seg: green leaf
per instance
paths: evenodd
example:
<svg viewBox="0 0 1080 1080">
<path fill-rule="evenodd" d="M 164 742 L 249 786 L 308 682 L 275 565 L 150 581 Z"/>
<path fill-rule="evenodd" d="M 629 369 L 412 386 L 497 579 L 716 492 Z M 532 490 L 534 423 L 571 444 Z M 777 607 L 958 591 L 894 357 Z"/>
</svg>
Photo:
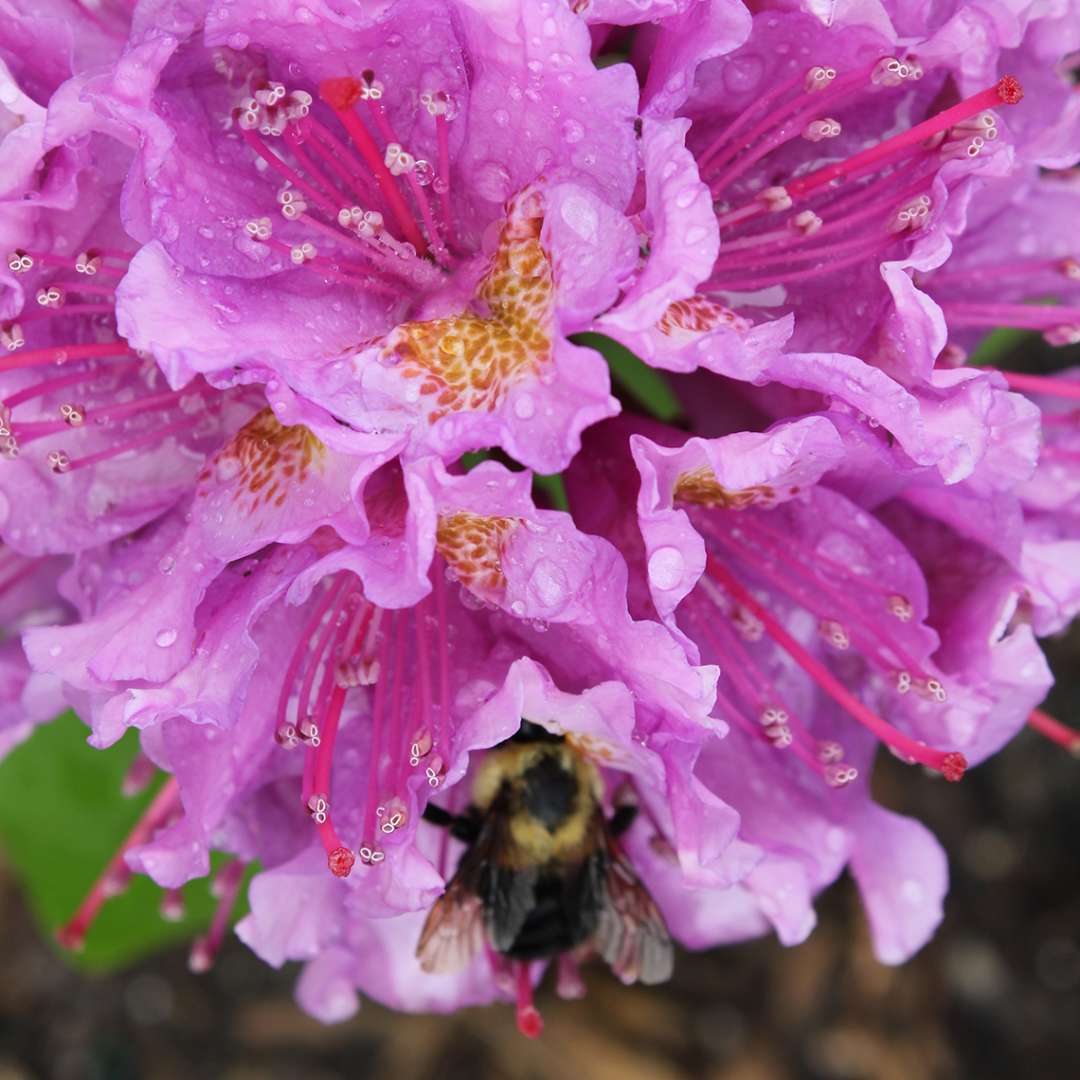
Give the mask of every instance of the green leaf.
<svg viewBox="0 0 1080 1080">
<path fill-rule="evenodd" d="M 1031 330 L 1015 328 L 999 328 L 989 333 L 982 339 L 968 358 L 968 364 L 978 366 L 998 366 L 1004 358 L 1015 351 L 1025 340 L 1039 336 Z"/>
<path fill-rule="evenodd" d="M 652 416 L 664 422 L 675 422 L 682 416 L 682 409 L 675 395 L 661 373 L 647 365 L 623 345 L 601 334 L 587 332 L 574 335 L 571 339 L 575 344 L 595 349 L 605 357 L 615 383 L 629 394 Z"/>
<path fill-rule="evenodd" d="M 0 765 L 0 841 L 6 859 L 22 883 L 30 907 L 43 932 L 50 937 L 70 918 L 147 806 L 160 782 L 138 797 L 127 799 L 121 793 L 122 780 L 139 746 L 134 731 L 109 750 L 95 750 L 86 743 L 87 728 L 69 712 L 39 729 Z M 87 971 L 105 971 L 126 965 L 169 944 L 190 940 L 207 926 L 215 905 L 205 881 L 191 882 L 184 890 L 187 914 L 179 923 L 166 922 L 157 913 L 162 891 L 147 878 L 136 874 L 124 894 L 107 901 L 89 932 L 84 952 L 72 953 L 57 949 Z"/>
<path fill-rule="evenodd" d="M 533 482 L 534 492 L 541 492 L 545 495 L 550 506 L 554 509 L 569 512 L 569 504 L 563 479 L 561 474 L 540 475 L 534 473 Z"/>
</svg>

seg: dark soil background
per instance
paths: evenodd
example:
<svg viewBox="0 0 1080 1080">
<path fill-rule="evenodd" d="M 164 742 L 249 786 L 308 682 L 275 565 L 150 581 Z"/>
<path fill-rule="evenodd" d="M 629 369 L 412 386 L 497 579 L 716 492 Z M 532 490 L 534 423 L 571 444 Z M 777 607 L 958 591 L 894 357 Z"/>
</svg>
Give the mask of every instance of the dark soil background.
<svg viewBox="0 0 1080 1080">
<path fill-rule="evenodd" d="M 219 1077 L 235 1080 L 336 1077 L 441 1080 L 492 1078 L 603 1080 L 726 1080 L 974 1078 L 1072 1078 L 1080 1066 L 1080 762 L 1028 731 L 1003 753 L 953 786 L 880 756 L 875 786 L 888 806 L 919 816 L 938 834 L 951 856 L 953 879 L 945 924 L 934 941 L 907 966 L 892 970 L 874 962 L 853 885 L 845 879 L 821 899 L 819 929 L 800 947 L 786 950 L 770 939 L 679 958 L 674 980 L 664 987 L 625 989 L 599 969 L 591 972 L 586 1000 L 568 1004 L 545 992 L 538 1000 L 547 1022 L 544 1037 L 533 1044 L 517 1035 L 511 1007 L 467 1011 L 452 1017 L 402 1016 L 369 1004 L 348 1024 L 328 1029 L 302 1015 L 290 999 L 295 970 L 272 971 L 233 938 L 208 976 L 191 975 L 182 950 L 163 954 L 119 975 L 94 978 L 77 975 L 33 927 L 12 880 L 0 871 L 0 1080 L 109 1080 Z M 1076 677 L 1080 633 L 1047 645 L 1062 683 L 1048 707 L 1060 717 L 1080 717 L 1080 682 Z"/>
</svg>

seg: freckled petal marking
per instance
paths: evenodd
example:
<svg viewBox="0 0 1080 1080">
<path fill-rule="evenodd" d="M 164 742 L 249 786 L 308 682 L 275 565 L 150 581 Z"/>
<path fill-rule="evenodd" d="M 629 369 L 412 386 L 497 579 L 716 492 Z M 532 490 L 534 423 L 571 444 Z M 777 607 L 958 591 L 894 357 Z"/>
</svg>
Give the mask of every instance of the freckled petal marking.
<svg viewBox="0 0 1080 1080">
<path fill-rule="evenodd" d="M 680 340 L 689 340 L 699 335 L 707 333 L 721 326 L 725 326 L 739 333 L 744 333 L 750 329 L 752 324 L 729 309 L 700 294 L 696 294 L 690 297 L 672 302 L 657 324 L 657 329 L 665 335 Z"/>
<path fill-rule="evenodd" d="M 507 587 L 502 565 L 502 551 L 510 535 L 518 527 L 519 519 L 507 517 L 488 517 L 465 511 L 459 511 L 440 517 L 436 537 L 438 550 L 459 580 L 477 594 L 499 594 Z"/>
<path fill-rule="evenodd" d="M 326 452 L 324 444 L 308 429 L 302 425 L 282 426 L 270 409 L 266 408 L 254 416 L 234 437 L 200 476 L 201 493 L 206 493 L 207 486 L 226 478 L 235 491 L 236 502 L 249 513 L 253 513 L 263 505 L 281 506 L 291 485 L 305 483 L 312 468 L 320 468 Z"/>
<path fill-rule="evenodd" d="M 753 485 L 743 489 L 731 490 L 719 484 L 712 469 L 705 466 L 680 474 L 676 481 L 673 496 L 676 501 L 712 508 L 739 510 L 752 506 L 772 507 L 778 498 L 775 491 L 770 485 Z"/>
<path fill-rule="evenodd" d="M 384 339 L 383 360 L 397 362 L 404 378 L 418 381 L 420 394 L 426 401 L 430 423 L 450 413 L 496 411 L 512 387 L 525 378 L 536 377 L 552 360 L 552 334 L 554 322 L 554 291 L 551 265 L 539 239 L 544 216 L 540 194 L 529 188 L 511 200 L 492 265 L 477 287 L 476 300 L 487 309 L 487 316 L 466 311 L 452 318 L 402 323 Z"/>
</svg>

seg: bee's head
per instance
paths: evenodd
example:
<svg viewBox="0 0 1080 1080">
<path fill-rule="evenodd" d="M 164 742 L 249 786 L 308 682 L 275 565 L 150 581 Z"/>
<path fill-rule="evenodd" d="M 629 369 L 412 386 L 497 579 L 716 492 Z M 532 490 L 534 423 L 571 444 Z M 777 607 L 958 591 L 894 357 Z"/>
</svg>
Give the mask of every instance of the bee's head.
<svg viewBox="0 0 1080 1080">
<path fill-rule="evenodd" d="M 542 726 L 529 721 L 523 718 L 519 729 L 508 741 L 527 744 L 538 743 L 562 743 L 565 738 L 561 735 L 553 734 Z"/>
</svg>

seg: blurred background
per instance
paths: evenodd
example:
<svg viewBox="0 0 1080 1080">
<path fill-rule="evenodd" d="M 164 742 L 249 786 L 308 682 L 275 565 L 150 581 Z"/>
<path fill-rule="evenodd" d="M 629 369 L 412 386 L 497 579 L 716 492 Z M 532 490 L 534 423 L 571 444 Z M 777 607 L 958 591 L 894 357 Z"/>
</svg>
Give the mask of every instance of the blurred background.
<svg viewBox="0 0 1080 1080">
<path fill-rule="evenodd" d="M 353 1021 L 329 1029 L 302 1015 L 291 999 L 296 967 L 274 972 L 231 937 L 208 975 L 190 974 L 185 944 L 161 945 L 153 935 L 189 936 L 192 928 L 156 919 L 157 892 L 144 882 L 108 906 L 77 966 L 54 946 L 47 928 L 68 916 L 101 863 L 102 783 L 123 775 L 125 747 L 105 754 L 85 749 L 79 725 L 71 720 L 37 735 L 0 769 L 0 831 L 8 851 L 0 871 L 0 1080 L 117 1080 L 191 1077 L 254 1078 L 563 1078 L 582 1080 L 730 1080 L 1075 1077 L 1080 1067 L 1080 762 L 1031 731 L 957 785 L 946 785 L 880 754 L 874 788 L 883 803 L 926 821 L 950 853 L 953 877 L 945 922 L 934 941 L 907 966 L 891 970 L 874 961 L 853 885 L 845 878 L 819 901 L 820 927 L 803 946 L 786 950 L 770 939 L 679 958 L 673 982 L 658 988 L 622 988 L 600 967 L 589 972 L 589 994 L 582 1002 L 560 1002 L 547 990 L 538 997 L 547 1028 L 538 1042 L 517 1035 L 512 1007 L 472 1010 L 450 1017 L 396 1015 L 369 1003 Z M 1046 645 L 1061 681 L 1047 708 L 1060 718 L 1080 717 L 1080 633 Z M 49 805 L 83 792 L 84 810 L 57 826 Z M 210 900 L 189 893 L 190 923 L 205 922 Z M 28 842 L 26 822 L 36 807 L 41 827 Z M 138 806 L 114 799 L 130 821 Z M 49 872 L 15 874 L 24 863 Z M 117 819 L 115 842 L 127 826 Z"/>
</svg>

